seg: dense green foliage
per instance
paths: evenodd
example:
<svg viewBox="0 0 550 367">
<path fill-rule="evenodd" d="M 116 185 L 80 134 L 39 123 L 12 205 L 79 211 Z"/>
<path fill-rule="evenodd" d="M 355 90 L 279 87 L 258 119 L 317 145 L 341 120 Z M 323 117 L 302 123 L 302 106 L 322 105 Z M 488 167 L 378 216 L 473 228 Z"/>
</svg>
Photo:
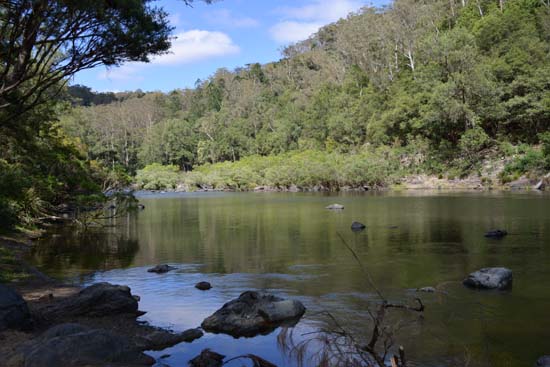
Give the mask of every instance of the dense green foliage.
<svg viewBox="0 0 550 367">
<path fill-rule="evenodd" d="M 79 71 L 99 65 L 118 65 L 127 61 L 148 61 L 150 56 L 164 53 L 169 49 L 171 28 L 167 20 L 167 14 L 160 8 L 153 6 L 151 0 L 78 1 L 71 0 L 9 0 L 0 3 L 0 229 L 20 224 L 32 225 L 36 219 L 53 213 L 57 205 L 64 203 L 89 203 L 102 197 L 101 190 L 125 179 L 123 171 L 111 166 L 109 171 L 102 168 L 102 163 L 88 160 L 81 150 L 82 144 L 72 137 L 67 137 L 57 123 L 58 116 L 64 107 L 60 93 L 66 86 L 67 79 Z M 85 88 L 71 87 L 70 91 L 79 99 L 76 104 L 88 104 L 114 101 L 113 95 L 93 95 Z"/>
<path fill-rule="evenodd" d="M 396 150 L 382 148 L 353 154 L 309 150 L 268 156 L 249 156 L 235 162 L 229 161 L 203 165 L 190 172 L 178 172 L 178 167 L 173 165 L 167 166 L 152 164 L 137 172 L 136 182 L 140 187 L 150 190 L 162 190 L 179 188 L 188 191 L 192 191 L 198 188 L 209 188 L 219 190 L 251 190 L 258 186 L 274 189 L 278 188 L 300 190 L 333 190 L 345 187 L 379 187 L 395 181 L 402 173 Z"/>
<path fill-rule="evenodd" d="M 484 0 L 465 2 L 398 0 L 385 9 L 366 8 L 342 21 L 323 28 L 308 40 L 286 48 L 283 60 L 265 65 L 251 64 L 233 71 L 220 69 L 206 81 L 198 81 L 194 89 L 177 90 L 167 94 L 151 93 L 130 96 L 111 104 L 77 108 L 63 119 L 64 128 L 83 142 L 90 159 L 98 159 L 113 167 L 118 166 L 131 173 L 149 164 L 175 165 L 186 171 L 203 164 L 198 172 L 222 172 L 234 166 L 235 174 L 253 174 L 245 184 L 294 184 L 298 185 L 333 184 L 355 185 L 376 183 L 363 170 L 369 170 L 371 161 L 362 156 L 384 146 L 394 149 L 392 167 L 404 162 L 416 162 L 414 169 L 439 174 L 452 170 L 460 175 L 477 170 L 487 150 L 506 155 L 501 143 L 536 145 L 543 142 L 550 127 L 550 5 L 537 0 L 512 0 L 500 3 Z M 356 175 L 341 183 L 338 170 L 327 175 L 334 159 L 350 155 L 358 166 Z M 321 179 L 312 173 L 309 180 L 300 179 L 301 164 L 319 168 Z M 266 180 L 267 173 L 253 162 L 270 165 L 281 177 Z M 540 148 L 529 148 L 538 153 L 536 165 L 524 168 L 547 169 Z M 240 187 L 243 183 L 237 177 L 219 186 Z M 380 183 L 390 183 L 392 175 L 385 171 Z M 246 163 L 218 164 L 227 161 L 236 162 L 250 156 Z M 210 183 L 217 185 L 214 176 Z"/>
</svg>

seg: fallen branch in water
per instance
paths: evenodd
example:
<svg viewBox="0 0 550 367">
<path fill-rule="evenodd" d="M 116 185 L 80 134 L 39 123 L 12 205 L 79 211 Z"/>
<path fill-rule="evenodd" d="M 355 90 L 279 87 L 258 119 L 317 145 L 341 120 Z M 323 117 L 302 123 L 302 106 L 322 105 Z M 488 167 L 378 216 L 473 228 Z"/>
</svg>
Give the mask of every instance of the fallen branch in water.
<svg viewBox="0 0 550 367">
<path fill-rule="evenodd" d="M 337 232 L 338 236 L 355 259 L 364 275 L 369 287 L 373 289 L 380 299 L 374 312 L 367 307 L 367 312 L 370 318 L 372 329 L 367 344 L 361 344 L 353 334 L 338 322 L 337 318 L 329 312 L 322 312 L 328 317 L 331 325 L 327 329 L 300 335 L 301 338 L 308 337 L 296 343 L 291 329 L 283 329 L 278 337 L 279 347 L 296 360 L 299 366 L 303 366 L 307 354 L 310 354 L 307 365 L 343 367 L 369 367 L 373 366 L 386 367 L 387 358 L 395 347 L 395 333 L 407 324 L 402 322 L 392 323 L 387 322 L 387 311 L 392 309 L 399 310 L 414 314 L 421 314 L 426 310 L 421 298 L 414 298 L 416 305 L 389 302 L 375 283 L 367 268 L 361 261 L 358 255 L 341 234 Z M 398 355 L 394 355 L 388 360 L 393 367 L 407 367 L 407 361 L 404 348 L 400 346 L 397 351 Z M 319 344 L 316 353 L 310 353 L 313 344 Z"/>
</svg>

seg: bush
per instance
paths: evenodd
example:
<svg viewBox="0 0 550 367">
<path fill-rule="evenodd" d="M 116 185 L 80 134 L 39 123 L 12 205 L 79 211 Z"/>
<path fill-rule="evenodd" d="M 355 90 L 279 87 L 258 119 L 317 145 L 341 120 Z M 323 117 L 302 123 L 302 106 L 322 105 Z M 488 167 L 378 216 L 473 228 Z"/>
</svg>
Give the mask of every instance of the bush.
<svg viewBox="0 0 550 367">
<path fill-rule="evenodd" d="M 178 172 L 179 170 L 177 166 L 173 165 L 168 165 L 164 166 L 158 163 L 154 163 L 145 167 L 141 170 L 138 170 L 136 176 L 136 184 L 141 188 L 147 190 L 154 190 L 175 189 L 180 181 L 180 176 Z"/>
</svg>

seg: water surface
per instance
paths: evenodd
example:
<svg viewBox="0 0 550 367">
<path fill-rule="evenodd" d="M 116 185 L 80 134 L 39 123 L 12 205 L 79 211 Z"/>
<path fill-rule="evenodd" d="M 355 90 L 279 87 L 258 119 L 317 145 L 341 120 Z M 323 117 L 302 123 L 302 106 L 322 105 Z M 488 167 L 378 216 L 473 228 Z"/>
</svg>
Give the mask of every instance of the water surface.
<svg viewBox="0 0 550 367">
<path fill-rule="evenodd" d="M 446 293 L 419 294 L 426 306 L 424 317 L 404 326 L 395 336 L 396 344 L 404 344 L 410 359 L 420 366 L 460 365 L 468 358 L 471 365 L 529 366 L 542 354 L 550 354 L 550 195 L 530 193 L 437 193 L 378 193 L 341 195 L 269 193 L 214 193 L 146 195 L 139 198 L 147 209 L 115 220 L 109 226 L 86 232 L 66 228 L 42 240 L 33 253 L 32 261 L 49 275 L 86 284 L 101 281 L 130 285 L 133 293 L 141 295 L 140 309 L 149 312 L 142 318 L 152 324 L 180 330 L 198 326 L 205 317 L 245 290 L 267 290 L 282 296 L 300 299 L 309 310 L 294 332 L 298 335 L 326 325 L 322 311 L 329 311 L 351 332 L 362 338 L 368 337 L 367 307 L 377 299 L 361 268 L 340 238 L 340 233 L 360 259 L 385 297 L 396 303 L 418 296 L 412 289 L 425 286 L 436 286 Z M 170 354 L 162 363 L 172 366 L 183 366 L 204 348 L 208 347 L 229 357 L 253 352 L 279 365 L 295 365 L 276 344 L 280 329 L 269 335 L 246 339 L 210 334 L 191 344 L 182 344 L 151 355 L 160 359 L 161 355 Z M 507 266 L 515 272 L 512 291 L 502 292 L 481 292 L 465 289 L 460 282 L 469 272 L 488 266 Z M 159 263 L 169 263 L 178 267 L 177 271 L 161 275 L 147 273 L 146 268 Z M 500 241 L 483 238 L 485 230 L 504 227 L 511 234 Z M 198 291 L 192 285 L 203 280 L 211 282 L 214 288 L 207 292 Z M 349 229 L 352 220 L 367 224 L 366 230 L 355 234 Z M 325 211 L 324 206 L 336 202 L 345 205 L 344 211 Z"/>
</svg>

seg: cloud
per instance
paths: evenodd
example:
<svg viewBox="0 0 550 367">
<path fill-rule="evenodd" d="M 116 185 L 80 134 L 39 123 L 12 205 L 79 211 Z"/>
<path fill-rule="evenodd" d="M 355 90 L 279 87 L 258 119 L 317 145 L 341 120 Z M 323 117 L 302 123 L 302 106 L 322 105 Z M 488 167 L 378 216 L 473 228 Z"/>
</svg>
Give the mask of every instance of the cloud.
<svg viewBox="0 0 550 367">
<path fill-rule="evenodd" d="M 277 42 L 282 44 L 287 43 L 294 43 L 306 39 L 311 35 L 316 32 L 321 26 L 322 28 L 322 23 L 299 22 L 295 21 L 284 21 L 278 23 L 272 27 L 271 26 L 270 32 L 273 39 Z"/>
<path fill-rule="evenodd" d="M 141 63 L 133 62 L 127 63 L 117 68 L 111 68 L 101 72 L 98 76 L 99 79 L 107 79 L 120 81 L 139 80 L 143 79 L 142 75 L 145 69 L 155 65 L 170 66 L 187 64 L 205 60 L 217 57 L 232 55 L 239 53 L 240 49 L 226 33 L 201 30 L 190 30 L 176 35 L 171 47 L 169 53 L 153 57 L 150 63 Z"/>
<path fill-rule="evenodd" d="M 220 10 L 209 11 L 205 16 L 206 20 L 210 23 L 219 26 L 234 28 L 251 28 L 256 27 L 260 25 L 259 21 L 253 18 L 248 17 L 244 17 L 233 14 L 230 10 L 224 9 L 218 9 Z"/>
<path fill-rule="evenodd" d="M 233 43 L 232 39 L 224 33 L 200 30 L 192 30 L 180 33 L 176 35 L 176 39 L 172 41 L 172 45 L 170 53 L 154 57 L 151 62 L 153 64 L 168 65 L 185 64 L 211 58 L 236 54 L 240 52 L 239 47 Z"/>
<path fill-rule="evenodd" d="M 295 7 L 281 7 L 276 9 L 275 12 L 284 18 L 270 29 L 271 38 L 280 43 L 293 43 L 305 39 L 317 31 L 324 25 L 334 22 L 341 18 L 345 18 L 350 12 L 356 11 L 364 5 L 364 1 L 356 0 L 311 0 L 307 5 Z"/>
</svg>

